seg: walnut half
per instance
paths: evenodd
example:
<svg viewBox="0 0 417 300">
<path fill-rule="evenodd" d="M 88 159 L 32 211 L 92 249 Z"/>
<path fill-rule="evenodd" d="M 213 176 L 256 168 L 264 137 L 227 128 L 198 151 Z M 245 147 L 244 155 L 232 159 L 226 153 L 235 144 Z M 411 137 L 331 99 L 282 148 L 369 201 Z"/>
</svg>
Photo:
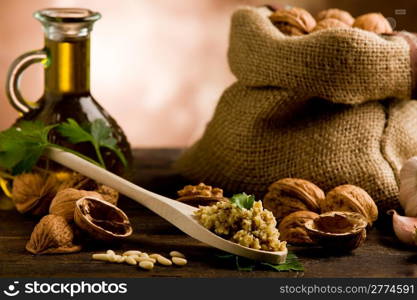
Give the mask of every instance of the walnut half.
<svg viewBox="0 0 417 300">
<path fill-rule="evenodd" d="M 201 183 L 197 185 L 187 185 L 182 189 L 177 192 L 179 198 L 176 200 L 195 207 L 202 206 L 206 206 L 214 204 L 220 201 L 228 200 L 223 195 L 223 190 L 219 188 L 214 188 L 211 186 L 203 184 L 205 183 Z"/>
</svg>

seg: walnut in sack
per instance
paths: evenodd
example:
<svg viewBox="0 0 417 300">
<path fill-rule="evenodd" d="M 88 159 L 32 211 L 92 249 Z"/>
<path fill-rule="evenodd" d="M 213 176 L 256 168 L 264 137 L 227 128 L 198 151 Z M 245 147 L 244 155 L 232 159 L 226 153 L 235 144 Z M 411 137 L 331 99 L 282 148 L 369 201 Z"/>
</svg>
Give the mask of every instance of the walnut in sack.
<svg viewBox="0 0 417 300">
<path fill-rule="evenodd" d="M 339 9 L 335 8 L 331 8 L 331 9 L 324 10 L 318 13 L 316 17 L 317 22 L 327 19 L 336 19 L 344 23 L 350 27 L 354 22 L 355 20 L 349 12 Z"/>
<path fill-rule="evenodd" d="M 350 26 L 343 22 L 337 19 L 331 18 L 326 18 L 328 19 L 324 19 L 318 22 L 316 26 L 313 30 L 313 32 L 315 32 L 321 30 L 336 28 L 350 28 Z"/>
<path fill-rule="evenodd" d="M 214 188 L 211 186 L 203 184 L 205 183 L 201 183 L 195 186 L 191 185 L 186 185 L 183 189 L 178 191 L 177 193 L 179 197 L 176 201 L 179 201 L 195 207 L 211 205 L 220 201 L 227 200 L 223 195 L 223 190 L 219 188 Z"/>
<path fill-rule="evenodd" d="M 316 25 L 316 21 L 309 12 L 302 8 L 294 7 L 290 7 L 292 8 L 277 10 L 269 17 L 272 23 L 283 33 L 292 36 L 297 36 L 307 34 L 313 30 Z"/>
<path fill-rule="evenodd" d="M 388 34 L 393 32 L 391 25 L 385 17 L 380 13 L 369 13 L 360 16 L 356 18 L 354 23 L 353 26 L 354 27 L 369 31 L 374 32 L 378 34 Z"/>
</svg>

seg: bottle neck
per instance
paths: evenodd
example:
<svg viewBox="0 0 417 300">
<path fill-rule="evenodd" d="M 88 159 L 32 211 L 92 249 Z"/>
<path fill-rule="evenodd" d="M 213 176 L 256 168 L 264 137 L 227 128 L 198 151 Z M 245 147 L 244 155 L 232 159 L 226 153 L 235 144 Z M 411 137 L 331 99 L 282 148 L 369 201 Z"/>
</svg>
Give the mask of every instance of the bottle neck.
<svg viewBox="0 0 417 300">
<path fill-rule="evenodd" d="M 46 38 L 45 41 L 45 48 L 48 54 L 48 60 L 45 67 L 45 94 L 84 94 L 89 93 L 90 87 L 90 39 L 88 38 L 64 41 L 56 41 Z"/>
</svg>

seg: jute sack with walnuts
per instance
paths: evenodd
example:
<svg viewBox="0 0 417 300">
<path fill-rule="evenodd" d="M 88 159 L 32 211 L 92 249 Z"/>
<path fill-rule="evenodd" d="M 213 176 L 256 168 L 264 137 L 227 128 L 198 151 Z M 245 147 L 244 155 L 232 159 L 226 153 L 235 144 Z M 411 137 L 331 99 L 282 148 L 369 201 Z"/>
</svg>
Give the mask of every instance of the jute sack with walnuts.
<svg viewBox="0 0 417 300">
<path fill-rule="evenodd" d="M 188 178 L 224 188 L 229 192 L 249 192 L 261 197 L 265 194 L 269 184 L 283 177 L 297 177 L 312 181 L 326 191 L 336 186 L 348 183 L 360 186 L 372 196 L 381 210 L 398 207 L 398 176 L 402 163 L 411 156 L 417 155 L 417 101 L 413 100 L 416 83 L 412 66 L 417 55 L 412 34 L 382 36 L 354 28 L 325 30 L 298 37 L 289 37 L 278 31 L 267 17 L 272 13 L 268 9 L 246 7 L 233 13 L 228 58 L 231 70 L 238 80 L 224 92 L 202 138 L 184 153 L 176 163 L 177 169 Z"/>
</svg>

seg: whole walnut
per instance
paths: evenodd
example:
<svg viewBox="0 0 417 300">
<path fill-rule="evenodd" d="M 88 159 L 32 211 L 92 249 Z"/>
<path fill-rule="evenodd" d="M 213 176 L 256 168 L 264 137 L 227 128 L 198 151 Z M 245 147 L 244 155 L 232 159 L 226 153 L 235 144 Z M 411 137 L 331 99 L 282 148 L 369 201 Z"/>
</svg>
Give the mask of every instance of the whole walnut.
<svg viewBox="0 0 417 300">
<path fill-rule="evenodd" d="M 101 194 L 94 191 L 79 190 L 71 188 L 67 188 L 59 191 L 53 199 L 49 208 L 49 213 L 51 214 L 58 215 L 64 217 L 67 222 L 73 221 L 74 217 L 75 205 L 76 201 L 84 197 L 89 196 L 95 197 L 104 200 Z"/>
<path fill-rule="evenodd" d="M 353 185 L 346 184 L 347 185 L 338 186 L 328 192 L 324 200 L 319 203 L 320 207 L 322 213 L 334 211 L 355 212 L 359 213 L 364 216 L 370 226 L 378 217 L 378 210 L 376 205 L 374 201 L 368 193 L 360 187 Z"/>
<path fill-rule="evenodd" d="M 369 31 L 374 32 L 378 34 L 388 34 L 393 32 L 391 25 L 385 17 L 380 13 L 369 13 L 360 16 L 356 18 L 354 23 L 353 26 L 354 27 Z"/>
<path fill-rule="evenodd" d="M 319 187 L 307 180 L 295 178 L 283 178 L 271 184 L 268 189 L 268 193 L 264 197 L 263 201 L 264 207 L 272 212 L 278 221 L 282 219 L 286 216 L 296 211 L 303 210 L 319 212 L 319 203 L 324 200 L 325 196 L 324 192 Z"/>
<path fill-rule="evenodd" d="M 81 246 L 73 244 L 74 236 L 73 230 L 63 217 L 50 214 L 51 215 L 44 216 L 35 227 L 31 235 L 30 239 L 26 245 L 26 250 L 34 254 L 46 254 L 69 253 L 81 251 Z"/>
<path fill-rule="evenodd" d="M 98 183 L 94 180 L 78 173 L 74 172 L 60 187 L 59 190 L 63 190 L 69 188 L 73 188 L 79 190 L 90 191 L 94 191 L 100 193 L 103 199 L 104 200 L 112 204 L 117 206 L 119 195 L 118 191 L 108 186 Z"/>
<path fill-rule="evenodd" d="M 311 32 L 316 25 L 316 21 L 309 12 L 302 8 L 292 7 L 288 9 L 281 9 L 276 11 L 269 17 L 271 21 L 282 33 L 293 36 L 308 34 L 310 32 Z"/>
<path fill-rule="evenodd" d="M 315 32 L 321 30 L 336 28 L 350 28 L 350 26 L 343 22 L 337 19 L 331 18 L 326 18 L 328 19 L 324 19 L 318 22 L 316 26 L 313 30 L 313 32 Z"/>
<path fill-rule="evenodd" d="M 35 173 L 24 173 L 15 177 L 13 181 L 12 198 L 16 208 L 21 213 L 26 213 L 38 216 L 42 216 L 48 213 L 49 205 L 56 194 L 60 183 L 54 175 Z"/>
<path fill-rule="evenodd" d="M 328 18 L 336 19 L 344 23 L 349 26 L 352 26 L 355 20 L 349 12 L 339 9 L 335 8 L 331 8 L 331 9 L 324 10 L 318 13 L 316 17 L 317 22 L 321 21 L 325 19 L 330 19 Z"/>
<path fill-rule="evenodd" d="M 314 243 L 309 236 L 306 229 L 304 225 L 307 221 L 319 217 L 319 214 L 309 211 L 296 211 L 286 216 L 280 223 L 278 228 L 280 233 L 280 240 L 286 241 L 290 244 L 295 244 L 293 245 L 302 244 L 314 244 Z"/>
</svg>

